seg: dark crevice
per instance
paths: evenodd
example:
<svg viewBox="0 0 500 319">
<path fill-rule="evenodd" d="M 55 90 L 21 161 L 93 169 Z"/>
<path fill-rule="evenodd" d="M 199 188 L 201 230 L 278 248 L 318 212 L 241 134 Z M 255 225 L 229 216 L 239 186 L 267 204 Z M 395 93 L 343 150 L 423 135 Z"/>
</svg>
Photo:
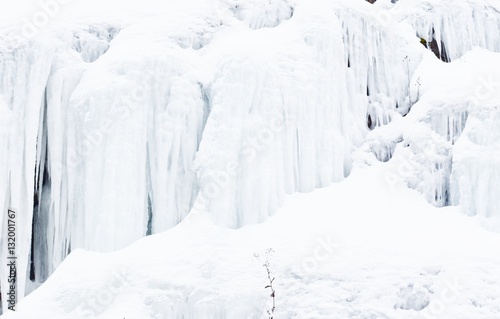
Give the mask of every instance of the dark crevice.
<svg viewBox="0 0 500 319">
<path fill-rule="evenodd" d="M 147 227 L 146 236 L 148 236 L 152 234 L 152 233 L 153 213 L 151 199 L 150 195 L 148 194 L 147 198 L 148 210 L 148 218 Z"/>
<path fill-rule="evenodd" d="M 373 130 L 374 127 L 374 123 L 373 123 L 371 115 L 368 115 L 367 120 L 367 127 L 371 130 Z"/>
<path fill-rule="evenodd" d="M 148 236 L 153 234 L 153 212 L 152 195 L 153 193 L 152 189 L 151 168 L 151 163 L 149 147 L 149 143 L 147 143 L 146 148 L 146 161 L 147 187 L 146 191 L 147 197 L 147 217 L 146 234 L 144 235 Z"/>
<path fill-rule="evenodd" d="M 450 62 L 444 43 L 441 40 L 440 42 L 441 46 L 439 47 L 437 42 L 434 38 L 427 47 L 440 59 L 444 62 Z"/>
<path fill-rule="evenodd" d="M 47 250 L 48 206 L 45 204 L 50 197 L 51 181 L 49 166 L 49 161 L 47 127 L 47 101 L 46 96 L 41 111 L 40 127 L 37 139 L 37 161 L 35 164 L 35 173 L 32 222 L 31 233 L 31 246 L 29 264 L 29 280 L 36 282 L 44 282 L 48 276 L 47 261 L 48 250 Z"/>
<path fill-rule="evenodd" d="M 452 205 L 450 203 L 450 198 L 449 193 L 447 188 L 445 191 L 444 197 L 445 196 L 444 206 L 448 206 Z"/>
<path fill-rule="evenodd" d="M 439 46 L 437 41 L 435 38 L 435 31 L 433 27 L 432 32 L 432 36 L 429 42 L 426 38 L 424 38 L 419 36 L 420 40 L 420 43 L 428 49 L 432 51 L 436 57 L 444 62 L 451 62 L 451 60 L 446 49 L 444 42 L 440 40 Z"/>
<path fill-rule="evenodd" d="M 47 245 L 46 230 L 48 226 L 46 218 L 48 213 L 45 209 L 41 199 L 46 197 L 46 192 L 50 192 L 50 187 L 51 181 L 47 164 L 47 150 L 45 150 L 45 154 L 42 162 L 44 166 L 42 170 L 41 187 L 35 190 L 33 213 L 31 242 L 30 265 L 30 280 L 38 282 L 45 281 L 47 273 L 43 266 L 45 263 L 45 256 L 47 256 Z M 37 246 L 34 245 L 36 241 L 39 245 L 37 251 Z"/>
<path fill-rule="evenodd" d="M 294 16 L 295 12 L 295 8 L 292 6 L 290 6 L 290 15 L 289 19 L 290 19 Z"/>
</svg>

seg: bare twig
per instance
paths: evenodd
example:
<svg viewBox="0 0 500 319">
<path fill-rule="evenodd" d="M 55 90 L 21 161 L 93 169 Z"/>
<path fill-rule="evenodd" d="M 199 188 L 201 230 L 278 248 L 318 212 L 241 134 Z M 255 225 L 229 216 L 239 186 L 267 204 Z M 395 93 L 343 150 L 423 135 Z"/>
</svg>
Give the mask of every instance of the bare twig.
<svg viewBox="0 0 500 319">
<path fill-rule="evenodd" d="M 275 298 L 276 293 L 273 284 L 275 277 L 273 276 L 272 275 L 270 267 L 269 256 L 275 251 L 271 248 L 268 248 L 265 253 L 264 260 L 262 260 L 258 254 L 254 254 L 255 257 L 260 261 L 264 263 L 263 266 L 266 268 L 267 276 L 269 283 L 269 284 L 264 287 L 265 289 L 270 288 L 271 292 L 270 296 L 272 299 L 272 308 L 268 310 L 267 309 L 268 316 L 269 314 L 269 319 L 273 319 L 274 317 L 274 312 L 276 307 Z"/>
</svg>

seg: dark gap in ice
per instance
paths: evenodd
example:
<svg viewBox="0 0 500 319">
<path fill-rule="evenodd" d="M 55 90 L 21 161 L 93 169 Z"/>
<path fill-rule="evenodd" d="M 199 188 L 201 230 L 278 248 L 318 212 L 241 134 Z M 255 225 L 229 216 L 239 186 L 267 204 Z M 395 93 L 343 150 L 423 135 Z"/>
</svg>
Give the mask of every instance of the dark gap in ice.
<svg viewBox="0 0 500 319">
<path fill-rule="evenodd" d="M 436 55 L 436 57 L 440 59 L 444 62 L 450 62 L 444 43 L 442 41 L 440 42 L 441 46 L 440 49 L 437 42 L 434 38 L 427 47 Z"/>
<path fill-rule="evenodd" d="M 420 43 L 433 52 L 436 57 L 444 62 L 451 62 L 451 60 L 447 52 L 446 47 L 443 41 L 441 39 L 439 44 L 439 46 L 437 41 L 435 38 L 435 30 L 436 29 L 432 28 L 432 36 L 430 40 L 428 40 L 418 35 L 417 35 L 420 39 Z"/>
<path fill-rule="evenodd" d="M 30 262 L 29 260 L 30 270 L 29 278 L 31 281 L 35 281 L 35 274 L 34 255 L 34 237 L 35 239 L 34 233 L 35 225 L 37 222 L 37 215 L 36 213 L 38 209 L 38 200 L 37 195 L 35 195 L 32 222 L 32 231 L 30 251 Z"/>
<path fill-rule="evenodd" d="M 371 115 L 368 115 L 367 118 L 367 127 L 371 130 L 373 130 L 374 126 L 374 124 L 372 120 Z"/>
<path fill-rule="evenodd" d="M 47 193 L 50 194 L 51 184 L 51 179 L 49 167 L 48 152 L 47 105 L 46 94 L 41 113 L 41 127 L 37 139 L 37 158 L 40 161 L 35 163 L 35 172 L 32 225 L 31 226 L 31 246 L 29 264 L 29 279 L 35 282 L 41 282 L 45 281 L 48 275 L 48 270 L 46 269 L 48 252 L 47 245 L 48 212 L 47 210 L 48 206 L 44 205 L 46 201 L 43 199 L 48 198 Z"/>
<path fill-rule="evenodd" d="M 149 194 L 147 196 L 148 214 L 148 218 L 147 227 L 146 236 L 148 236 L 152 234 L 153 213 L 151 198 Z"/>
<path fill-rule="evenodd" d="M 152 196 L 153 192 L 152 188 L 151 167 L 151 161 L 150 156 L 149 143 L 147 143 L 146 146 L 146 169 L 147 187 L 146 191 L 147 197 L 147 219 L 146 232 L 146 236 L 153 234 L 153 209 Z"/>
</svg>

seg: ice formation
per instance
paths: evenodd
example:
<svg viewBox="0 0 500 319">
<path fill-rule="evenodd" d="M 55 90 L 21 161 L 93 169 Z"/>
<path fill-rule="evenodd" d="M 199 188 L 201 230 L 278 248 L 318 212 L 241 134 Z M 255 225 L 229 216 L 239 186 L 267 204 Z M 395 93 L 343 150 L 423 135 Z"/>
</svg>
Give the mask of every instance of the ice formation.
<svg viewBox="0 0 500 319">
<path fill-rule="evenodd" d="M 354 155 L 359 149 L 374 153 L 377 160 L 399 163 L 413 159 L 412 171 L 403 181 L 423 193 L 428 201 L 438 206 L 460 203 L 467 214 L 495 217 L 500 207 L 492 192 L 482 192 L 499 184 L 498 141 L 489 133 L 498 131 L 498 106 L 494 100 L 467 101 L 447 100 L 456 83 L 450 75 L 449 83 L 432 81 L 434 73 L 426 67 L 447 68 L 420 43 L 423 37 L 431 50 L 433 39 L 440 59 L 453 62 L 475 47 L 500 52 L 500 33 L 500 14 L 484 1 L 465 1 L 458 6 L 452 1 L 377 1 L 373 6 L 363 1 L 219 1 L 193 5 L 173 1 L 170 8 L 144 18 L 114 19 L 97 22 L 81 17 L 71 24 L 61 21 L 47 28 L 31 41 L 16 44 L 10 29 L 0 36 L 0 207 L 18 210 L 18 243 L 20 296 L 29 280 L 42 283 L 72 250 L 82 248 L 97 251 L 116 251 L 147 235 L 167 230 L 182 221 L 194 206 L 209 211 L 216 224 L 233 228 L 265 221 L 281 204 L 285 194 L 311 191 L 347 177 L 357 160 Z M 1 263 L 6 262 L 5 244 L 1 244 Z"/>
</svg>

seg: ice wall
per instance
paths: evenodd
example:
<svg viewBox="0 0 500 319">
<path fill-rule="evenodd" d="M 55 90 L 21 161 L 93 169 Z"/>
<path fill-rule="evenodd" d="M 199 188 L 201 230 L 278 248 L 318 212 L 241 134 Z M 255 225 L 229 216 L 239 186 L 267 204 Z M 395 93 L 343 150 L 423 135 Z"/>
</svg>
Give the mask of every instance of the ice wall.
<svg viewBox="0 0 500 319">
<path fill-rule="evenodd" d="M 2 227 L 2 239 L 0 253 L 0 258 L 3 265 L 7 265 L 7 250 L 6 237 L 7 209 L 12 208 L 16 213 L 16 246 L 19 295 L 24 296 L 27 277 L 31 243 L 32 221 L 35 174 L 35 165 L 37 158 L 37 141 L 45 100 L 45 91 L 51 67 L 51 55 L 53 50 L 49 44 L 37 41 L 30 50 L 4 52 L 0 65 L 0 110 L 2 126 L 0 136 L 1 140 L 0 149 L 1 156 L 0 171 L 1 184 L 0 193 L 0 206 L 3 210 L 0 226 Z M 8 275 L 9 267 L 2 267 L 1 282 L 6 284 Z M 4 306 L 7 299 L 5 294 L 2 299 Z"/>
<path fill-rule="evenodd" d="M 459 205 L 464 213 L 471 216 L 478 216 L 486 227 L 495 231 L 499 230 L 498 213 L 499 200 L 492 195 L 498 184 L 498 107 L 500 103 L 499 54 L 479 49 L 469 52 L 459 59 L 448 64 L 440 62 L 429 53 L 416 71 L 413 78 L 420 78 L 421 84 L 419 101 L 413 105 L 412 110 L 407 116 L 392 122 L 385 127 L 367 134 L 367 143 L 378 157 L 383 157 L 388 146 L 396 144 L 390 171 L 390 183 L 402 182 L 422 193 L 429 202 L 436 206 Z"/>
<path fill-rule="evenodd" d="M 491 74 L 496 69 L 486 70 L 474 54 L 463 59 L 463 63 L 473 60 L 466 68 L 479 68 L 483 71 L 476 72 L 456 66 L 445 70 L 441 64 L 430 58 L 411 79 L 409 89 L 409 99 L 412 105 L 422 100 L 425 89 L 431 87 L 430 101 L 425 101 L 416 107 L 409 120 L 398 119 L 398 123 L 385 130 L 376 130 L 368 135 L 366 149 L 370 149 L 379 160 L 386 161 L 399 149 L 397 180 L 404 180 L 407 185 L 421 192 L 430 203 L 437 206 L 443 206 L 462 203 L 457 192 L 458 186 L 452 180 L 452 171 L 458 170 L 458 161 L 453 158 L 460 147 L 453 146 L 459 139 L 466 126 L 469 116 L 476 111 L 488 106 L 482 96 L 487 95 L 488 100 L 497 90 L 491 87 Z M 421 42 L 441 60 L 447 62 L 455 61 L 474 48 L 480 47 L 495 52 L 500 52 L 500 33 L 489 31 L 500 29 L 499 10 L 491 3 L 480 1 L 462 1 L 458 3 L 450 1 L 405 1 L 392 5 L 387 1 L 377 1 L 376 5 L 383 10 L 375 16 L 382 25 L 391 27 L 395 21 L 404 21 L 410 25 Z M 388 123 L 387 118 L 377 108 L 378 104 L 372 103 L 371 123 Z M 484 206 L 488 211 L 493 210 L 496 205 L 491 198 Z M 474 215 L 475 209 L 464 204 L 464 212 Z M 464 202 L 472 196 L 464 187 Z M 490 62 L 491 56 L 484 58 Z M 455 192 L 454 201 L 451 193 Z"/>
<path fill-rule="evenodd" d="M 235 41 L 244 50 L 225 59 L 210 86 L 210 114 L 196 161 L 201 193 L 200 202 L 212 212 L 218 223 L 232 227 L 263 221 L 280 205 L 284 193 L 307 192 L 343 178 L 349 174 L 351 167 L 351 153 L 354 147 L 361 145 L 363 136 L 367 129 L 367 109 L 376 103 L 380 113 L 373 118 L 385 116 L 389 122 L 392 115 L 410 109 L 407 97 L 408 76 L 419 60 L 418 49 L 423 50 L 413 38 L 409 40 L 387 28 L 380 28 L 369 13 L 363 13 L 360 9 L 370 9 L 369 5 L 351 8 L 341 5 L 328 4 L 311 8 L 296 8 L 292 23 L 268 30 L 267 36 L 256 39 L 252 32 Z M 404 60 L 410 53 L 414 62 Z M 376 122 L 373 126 L 380 126 L 383 122 Z"/>
<path fill-rule="evenodd" d="M 500 201 L 497 195 L 497 191 L 500 179 L 499 143 L 500 133 L 500 110 L 498 104 L 495 108 L 478 113 L 470 117 L 463 135 L 455 147 L 455 155 L 453 161 L 453 170 L 451 182 L 452 200 L 454 204 L 461 204 L 463 213 L 472 216 L 478 215 L 482 220 L 483 225 L 487 228 L 494 231 L 500 231 Z"/>
<path fill-rule="evenodd" d="M 434 51 L 443 61 L 452 61 L 460 57 L 472 48 L 479 47 L 496 52 L 500 51 L 500 34 L 494 30 L 500 30 L 500 8 L 496 2 L 471 0 L 457 1 L 446 0 L 442 1 L 430 1 L 411 0 L 409 1 L 399 1 L 391 12 L 397 19 L 408 22 L 414 29 L 418 37 L 424 39 L 428 48 Z"/>
</svg>

